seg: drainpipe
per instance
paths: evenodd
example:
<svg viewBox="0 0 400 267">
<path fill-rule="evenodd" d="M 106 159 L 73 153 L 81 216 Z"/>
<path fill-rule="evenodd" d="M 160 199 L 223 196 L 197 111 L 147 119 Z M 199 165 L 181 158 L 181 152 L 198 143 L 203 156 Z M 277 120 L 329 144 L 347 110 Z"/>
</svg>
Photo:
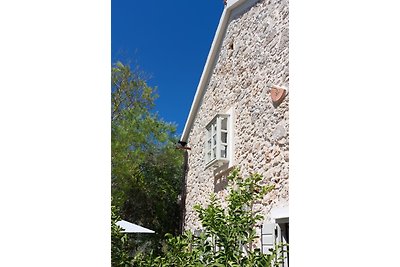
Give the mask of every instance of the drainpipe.
<svg viewBox="0 0 400 267">
<path fill-rule="evenodd" d="M 186 199 L 187 189 L 186 184 L 187 184 L 188 164 L 188 150 L 191 150 L 191 148 L 187 147 L 187 143 L 182 141 L 179 141 L 177 146 L 176 148 L 184 151 L 183 175 L 182 180 L 181 196 L 180 207 L 180 222 L 179 231 L 182 235 L 184 231 L 184 223 L 186 211 Z"/>
</svg>

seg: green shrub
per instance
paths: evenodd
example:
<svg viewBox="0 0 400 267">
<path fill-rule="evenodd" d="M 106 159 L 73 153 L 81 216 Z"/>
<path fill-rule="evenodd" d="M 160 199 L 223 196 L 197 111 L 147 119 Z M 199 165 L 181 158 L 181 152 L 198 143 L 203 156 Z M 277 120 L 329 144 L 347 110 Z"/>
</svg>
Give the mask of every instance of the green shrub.
<svg viewBox="0 0 400 267">
<path fill-rule="evenodd" d="M 273 186 L 264 186 L 260 185 L 263 176 L 257 174 L 253 174 L 246 178 L 241 177 L 238 169 L 234 169 L 228 177 L 230 186 L 228 188 L 229 194 L 227 198 L 227 209 L 222 208 L 221 202 L 215 195 L 211 195 L 210 200 L 206 208 L 199 205 L 194 207 L 198 214 L 204 230 L 196 236 L 188 230 L 180 236 L 174 236 L 167 234 L 163 255 L 155 257 L 153 253 L 136 255 L 134 261 L 134 266 L 142 267 L 171 266 L 187 266 L 191 267 L 204 266 L 224 267 L 245 266 L 251 267 L 264 266 L 276 266 L 282 261 L 281 253 L 277 253 L 282 250 L 279 246 L 268 254 L 264 254 L 258 249 L 252 249 L 251 244 L 256 238 L 255 224 L 263 219 L 262 215 L 253 211 L 253 204 L 257 201 L 261 200 L 267 193 L 273 189 Z"/>
<path fill-rule="evenodd" d="M 132 265 L 132 258 L 129 254 L 129 251 L 127 245 L 128 238 L 127 234 L 121 232 L 122 228 L 115 223 L 121 219 L 118 214 L 118 209 L 112 205 L 111 208 L 111 253 L 112 267 L 128 267 Z"/>
</svg>

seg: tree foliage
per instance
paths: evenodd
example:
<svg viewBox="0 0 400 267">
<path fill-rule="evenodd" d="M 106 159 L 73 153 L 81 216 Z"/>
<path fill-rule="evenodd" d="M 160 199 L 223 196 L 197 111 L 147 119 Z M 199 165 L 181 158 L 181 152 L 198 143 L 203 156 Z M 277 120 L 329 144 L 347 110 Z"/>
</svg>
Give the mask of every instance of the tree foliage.
<svg viewBox="0 0 400 267">
<path fill-rule="evenodd" d="M 161 241 L 167 232 L 176 233 L 179 226 L 179 205 L 177 201 L 180 193 L 183 173 L 182 174 L 183 157 L 182 152 L 175 148 L 178 140 L 175 134 L 175 125 L 165 122 L 153 112 L 154 102 L 157 96 L 154 88 L 150 87 L 140 75 L 138 71 L 134 71 L 127 65 L 117 62 L 112 66 L 112 110 L 111 114 L 112 146 L 112 188 L 113 204 L 120 209 L 120 216 L 124 219 L 154 230 L 157 234 L 151 235 L 137 235 L 131 241 L 136 248 L 140 245 L 146 244 L 154 249 L 161 248 Z"/>
<path fill-rule="evenodd" d="M 128 267 L 132 265 L 132 257 L 130 256 L 129 249 L 127 245 L 128 240 L 128 236 L 120 231 L 123 230 L 116 223 L 121 219 L 118 214 L 119 212 L 116 206 L 111 205 L 111 210 L 111 245 L 112 267 Z"/>
<path fill-rule="evenodd" d="M 263 216 L 253 210 L 253 204 L 263 198 L 264 195 L 274 188 L 271 186 L 263 186 L 259 184 L 262 178 L 259 174 L 253 174 L 246 178 L 241 177 L 238 169 L 234 169 L 228 177 L 231 185 L 229 189 L 229 195 L 227 199 L 228 205 L 226 209 L 222 207 L 221 200 L 217 199 L 215 195 L 211 195 L 209 205 L 205 207 L 198 205 L 195 207 L 204 230 L 197 237 L 189 231 L 180 236 L 166 235 L 167 239 L 167 243 L 163 255 L 157 257 L 151 253 L 135 255 L 134 266 L 142 267 L 171 266 L 185 266 L 194 267 L 205 266 L 222 267 L 227 266 L 232 267 L 236 266 L 255 267 L 259 266 L 272 267 L 279 266 L 282 260 L 280 251 L 283 245 L 279 245 L 268 254 L 264 254 L 258 249 L 253 249 L 251 244 L 256 238 L 255 226 L 259 221 L 263 219 Z"/>
</svg>

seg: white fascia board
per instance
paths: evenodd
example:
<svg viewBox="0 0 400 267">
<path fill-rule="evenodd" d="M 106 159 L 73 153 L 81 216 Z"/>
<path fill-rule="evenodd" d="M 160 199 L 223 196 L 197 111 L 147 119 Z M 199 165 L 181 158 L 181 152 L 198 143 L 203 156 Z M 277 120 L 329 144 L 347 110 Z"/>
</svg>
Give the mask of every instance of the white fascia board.
<svg viewBox="0 0 400 267">
<path fill-rule="evenodd" d="M 227 3 L 226 8 L 231 10 L 235 8 L 245 2 L 247 1 L 245 0 L 227 0 Z"/>
<path fill-rule="evenodd" d="M 225 8 L 221 16 L 219 24 L 211 46 L 211 48 L 207 58 L 206 63 L 201 76 L 191 107 L 182 135 L 180 141 L 187 142 L 188 140 L 189 134 L 194 122 L 204 91 L 205 90 L 216 58 L 225 33 L 226 31 L 231 12 L 236 8 L 249 0 L 228 0 Z"/>
</svg>

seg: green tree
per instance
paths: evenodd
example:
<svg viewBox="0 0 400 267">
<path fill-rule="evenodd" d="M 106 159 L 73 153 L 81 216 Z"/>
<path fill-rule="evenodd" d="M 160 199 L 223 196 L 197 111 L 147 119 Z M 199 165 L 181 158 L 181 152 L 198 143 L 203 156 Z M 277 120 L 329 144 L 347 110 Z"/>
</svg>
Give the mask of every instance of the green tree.
<svg viewBox="0 0 400 267">
<path fill-rule="evenodd" d="M 124 219 L 154 230 L 157 234 L 151 235 L 135 235 L 135 238 L 130 238 L 130 242 L 133 248 L 148 246 L 157 251 L 161 249 L 162 241 L 167 232 L 176 234 L 179 227 L 179 208 L 178 197 L 180 193 L 183 173 L 183 156 L 182 151 L 176 149 L 177 138 L 175 134 L 175 125 L 165 122 L 153 112 L 154 102 L 157 97 L 155 89 L 149 86 L 141 76 L 138 70 L 132 71 L 128 65 L 117 62 L 112 67 L 112 110 L 111 114 L 112 146 L 112 204 L 120 208 L 120 216 Z"/>
</svg>

